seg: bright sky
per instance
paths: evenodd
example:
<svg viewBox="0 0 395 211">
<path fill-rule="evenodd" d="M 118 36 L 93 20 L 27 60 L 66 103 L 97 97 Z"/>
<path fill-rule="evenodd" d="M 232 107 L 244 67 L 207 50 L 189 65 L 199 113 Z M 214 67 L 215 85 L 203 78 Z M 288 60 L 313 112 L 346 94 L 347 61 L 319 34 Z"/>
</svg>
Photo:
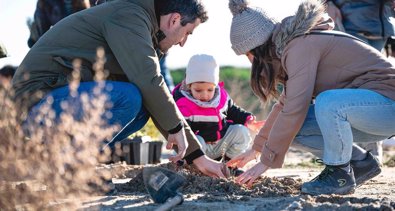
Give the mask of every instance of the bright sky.
<svg viewBox="0 0 395 211">
<path fill-rule="evenodd" d="M 183 47 L 175 46 L 171 49 L 167 58 L 167 64 L 169 68 L 177 68 L 186 66 L 191 56 L 195 54 L 204 53 L 213 55 L 221 66 L 228 65 L 243 67 L 248 67 L 250 64 L 245 56 L 236 56 L 231 47 L 229 35 L 232 16 L 228 8 L 228 0 L 203 0 L 208 11 L 209 19 L 206 23 L 201 24 L 188 39 L 187 44 Z M 32 18 L 36 5 L 37 0 L 0 0 L 0 27 L 2 32 L 0 34 L 0 40 L 6 47 L 10 56 L 10 58 L 0 59 L 0 67 L 9 64 L 18 65 L 22 60 L 28 51 L 27 42 L 29 35 L 28 28 L 26 22 L 28 18 Z M 250 0 L 253 5 L 262 7 L 272 16 L 280 20 L 286 16 L 294 14 L 300 1 L 301 0 Z"/>
</svg>

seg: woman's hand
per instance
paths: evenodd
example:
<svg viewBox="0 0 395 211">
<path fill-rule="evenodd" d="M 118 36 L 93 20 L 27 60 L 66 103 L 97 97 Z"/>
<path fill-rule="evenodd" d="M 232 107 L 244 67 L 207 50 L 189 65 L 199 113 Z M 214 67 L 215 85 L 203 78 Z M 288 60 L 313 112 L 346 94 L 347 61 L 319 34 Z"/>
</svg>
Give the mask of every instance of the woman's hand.
<svg viewBox="0 0 395 211">
<path fill-rule="evenodd" d="M 203 173 L 208 176 L 216 178 L 225 178 L 224 171 L 223 173 L 224 168 L 224 164 L 218 161 L 215 161 L 209 158 L 205 155 L 203 155 L 193 160 L 194 165 Z"/>
<path fill-rule="evenodd" d="M 253 183 L 258 177 L 269 169 L 269 167 L 265 165 L 261 162 L 259 162 L 251 168 L 236 178 L 236 183 L 241 184 L 245 184 L 250 188 L 252 187 Z"/>
<path fill-rule="evenodd" d="M 247 122 L 247 127 L 251 130 L 257 133 L 264 125 L 265 123 L 265 121 L 258 121 L 252 120 Z"/>
<path fill-rule="evenodd" d="M 185 155 L 188 144 L 185 133 L 184 129 L 181 129 L 180 131 L 174 134 L 169 134 L 168 137 L 168 142 L 166 146 L 167 149 L 173 149 L 174 145 L 176 145 L 178 149 L 177 155 L 169 157 L 169 160 L 173 162 L 177 162 L 179 160 L 183 159 L 183 158 Z"/>
<path fill-rule="evenodd" d="M 236 167 L 241 168 L 245 166 L 246 164 L 252 160 L 257 159 L 260 154 L 260 152 L 254 150 L 254 149 L 250 149 L 245 152 L 233 158 L 225 164 L 229 167 L 233 167 L 232 168 Z"/>
</svg>

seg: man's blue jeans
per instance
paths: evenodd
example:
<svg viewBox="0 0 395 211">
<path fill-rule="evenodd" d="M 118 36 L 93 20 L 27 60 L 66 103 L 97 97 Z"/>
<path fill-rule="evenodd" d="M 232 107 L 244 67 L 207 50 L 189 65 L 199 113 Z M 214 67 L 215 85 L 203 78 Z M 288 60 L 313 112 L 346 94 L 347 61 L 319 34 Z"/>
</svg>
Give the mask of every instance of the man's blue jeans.
<svg viewBox="0 0 395 211">
<path fill-rule="evenodd" d="M 133 83 L 122 82 L 106 81 L 105 86 L 101 94 L 107 95 L 107 99 L 104 113 L 111 112 L 111 115 L 107 115 L 103 114 L 103 117 L 109 125 L 118 125 L 122 128 L 114 136 L 112 140 L 104 140 L 109 147 L 113 148 L 116 142 L 120 141 L 126 138 L 130 135 L 139 130 L 145 125 L 149 118 L 149 117 L 142 104 L 142 97 L 138 88 Z M 58 88 L 51 92 L 30 110 L 27 124 L 32 121 L 50 96 L 54 99 L 51 108 L 55 111 L 57 119 L 63 111 L 61 104 L 66 101 L 70 105 L 72 106 L 72 114 L 75 120 L 80 120 L 84 114 L 83 115 L 82 103 L 80 95 L 84 93 L 88 94 L 90 102 L 95 97 L 94 93 L 94 89 L 98 84 L 95 82 L 81 82 L 77 90 L 78 95 L 75 97 L 70 96 L 70 90 L 69 86 Z"/>
<path fill-rule="evenodd" d="M 293 141 L 293 147 L 300 148 L 306 150 L 323 159 L 324 163 L 328 165 L 340 165 L 349 162 L 352 158 L 353 151 L 359 148 L 353 145 L 354 142 L 373 142 L 380 141 L 390 136 L 395 134 L 395 101 L 388 98 L 373 91 L 362 89 L 335 89 L 324 92 L 317 96 L 315 104 L 311 105 L 304 123 L 301 129 Z"/>
</svg>

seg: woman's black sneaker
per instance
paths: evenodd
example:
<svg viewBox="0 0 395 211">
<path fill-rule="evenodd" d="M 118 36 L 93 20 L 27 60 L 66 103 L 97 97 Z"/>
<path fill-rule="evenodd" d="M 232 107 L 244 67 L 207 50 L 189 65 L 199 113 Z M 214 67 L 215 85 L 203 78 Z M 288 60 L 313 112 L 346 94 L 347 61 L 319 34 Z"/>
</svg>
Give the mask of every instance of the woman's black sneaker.
<svg viewBox="0 0 395 211">
<path fill-rule="evenodd" d="M 354 172 L 355 179 L 357 187 L 363 184 L 374 177 L 380 174 L 381 172 L 380 164 L 376 157 L 374 156 L 369 152 L 368 152 L 366 157 L 364 160 L 358 161 L 350 161 L 350 164 Z"/>
<path fill-rule="evenodd" d="M 352 168 L 351 168 L 349 173 L 337 166 L 331 166 L 327 165 L 323 171 L 319 175 L 309 182 L 307 182 L 302 185 L 301 192 L 313 195 L 326 194 L 343 194 L 341 195 L 347 194 L 354 193 L 356 185 L 354 175 Z"/>
</svg>

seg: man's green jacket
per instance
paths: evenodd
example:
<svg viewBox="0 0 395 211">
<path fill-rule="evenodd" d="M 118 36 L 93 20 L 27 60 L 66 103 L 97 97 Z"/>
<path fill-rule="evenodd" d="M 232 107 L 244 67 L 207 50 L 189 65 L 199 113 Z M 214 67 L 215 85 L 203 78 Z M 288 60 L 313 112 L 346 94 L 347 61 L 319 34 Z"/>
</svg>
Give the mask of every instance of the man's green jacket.
<svg viewBox="0 0 395 211">
<path fill-rule="evenodd" d="M 181 122 L 185 122 L 164 82 L 163 78 L 160 73 L 158 57 L 155 50 L 158 44 L 155 34 L 159 30 L 158 21 L 155 11 L 154 0 L 114 0 L 73 14 L 60 21 L 41 37 L 28 53 L 20 65 L 13 79 L 13 86 L 15 90 L 17 104 L 30 108 L 49 92 L 54 89 L 68 84 L 73 70 L 73 60 L 77 58 L 82 61 L 81 72 L 81 81 L 92 81 L 94 74 L 92 66 L 96 60 L 96 52 L 99 46 L 105 49 L 105 69 L 110 72 L 109 80 L 128 81 L 136 85 L 139 89 L 143 97 L 143 104 L 150 114 L 163 134 L 167 138 L 167 132 L 179 126 Z M 185 123 L 189 146 L 186 153 L 194 158 L 203 154 L 194 135 Z"/>
</svg>

